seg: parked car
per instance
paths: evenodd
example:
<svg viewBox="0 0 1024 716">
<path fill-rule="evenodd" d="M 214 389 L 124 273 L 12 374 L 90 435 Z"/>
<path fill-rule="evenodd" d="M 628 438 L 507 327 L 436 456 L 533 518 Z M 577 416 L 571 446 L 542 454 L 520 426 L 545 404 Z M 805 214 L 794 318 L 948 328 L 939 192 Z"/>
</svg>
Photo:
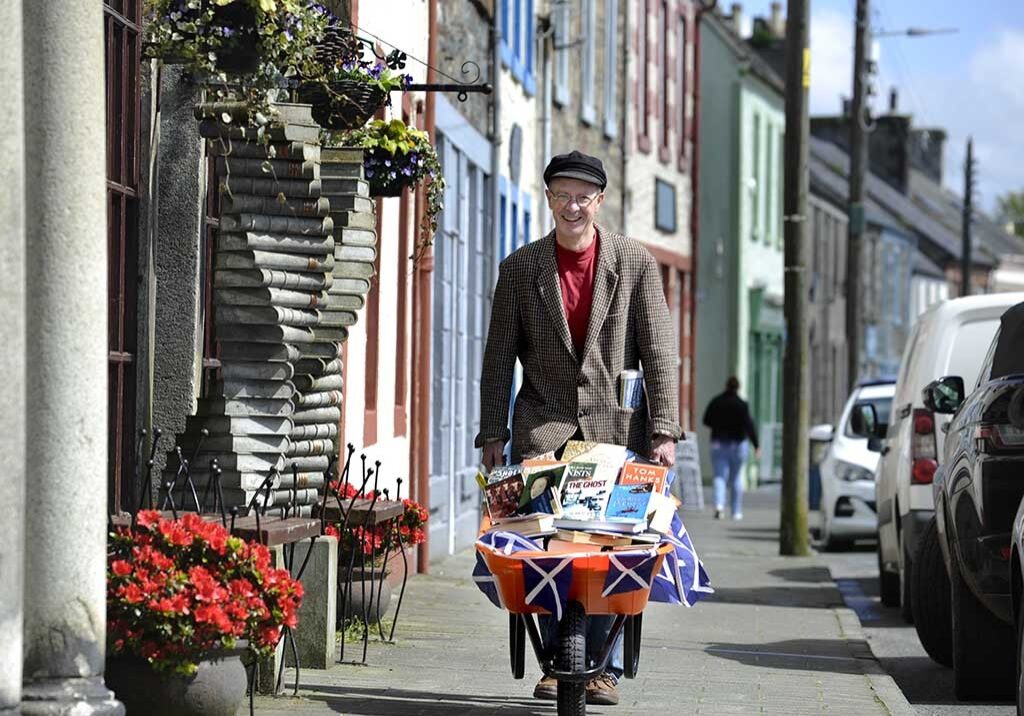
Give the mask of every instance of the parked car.
<svg viewBox="0 0 1024 716">
<path fill-rule="evenodd" d="M 819 467 L 821 481 L 820 522 L 820 540 L 825 551 L 840 548 L 859 538 L 875 538 L 877 530 L 874 474 L 879 458 L 879 454 L 868 449 L 868 439 L 854 433 L 850 418 L 865 404 L 873 405 L 878 422 L 888 423 L 890 410 L 895 389 L 895 379 L 862 380 L 852 391 L 832 432 L 829 446 Z"/>
<path fill-rule="evenodd" d="M 954 684 L 957 697 L 964 700 L 1009 696 L 1016 689 L 1015 622 L 1011 590 L 1011 534 L 1018 508 L 1024 495 L 1024 302 L 1006 310 L 969 395 L 965 395 L 965 377 L 950 374 L 930 383 L 922 394 L 926 408 L 936 414 L 951 415 L 942 456 L 943 469 L 933 484 L 937 536 L 949 577 Z"/>
<path fill-rule="evenodd" d="M 1024 716 L 1024 575 L 1024 527 L 1024 501 L 1022 501 L 1015 516 L 1011 536 L 1011 548 L 1012 552 L 1010 566 L 1011 608 L 1016 617 L 1016 655 L 1017 677 L 1016 685 L 1017 693 L 1017 716 Z"/>
<path fill-rule="evenodd" d="M 899 604 L 904 618 L 912 622 L 910 586 L 912 556 L 916 553 L 919 537 L 928 526 L 934 511 L 931 484 L 943 447 L 947 417 L 936 415 L 922 403 L 922 390 L 930 382 L 943 375 L 958 375 L 971 385 L 976 380 L 987 348 L 999 324 L 999 318 L 1007 308 L 1024 300 L 1024 293 L 1004 293 L 953 299 L 935 305 L 919 317 L 907 342 L 897 379 L 890 420 L 883 441 L 870 444 L 882 453 L 876 471 L 875 488 L 878 517 L 878 554 L 882 603 L 892 606 Z"/>
</svg>

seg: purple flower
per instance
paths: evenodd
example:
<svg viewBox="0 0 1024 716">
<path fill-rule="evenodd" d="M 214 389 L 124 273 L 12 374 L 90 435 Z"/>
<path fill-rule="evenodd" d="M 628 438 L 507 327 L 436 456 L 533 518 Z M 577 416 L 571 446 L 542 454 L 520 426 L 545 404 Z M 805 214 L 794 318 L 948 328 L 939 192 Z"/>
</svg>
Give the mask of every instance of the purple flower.
<svg viewBox="0 0 1024 716">
<path fill-rule="evenodd" d="M 373 67 L 369 70 L 369 75 L 375 79 L 379 79 L 381 75 L 385 68 L 383 64 L 378 63 Z"/>
<path fill-rule="evenodd" d="M 413 173 L 413 169 L 409 166 L 407 166 L 402 169 L 402 174 L 407 177 L 412 175 Z"/>
<path fill-rule="evenodd" d="M 223 37 L 228 38 L 232 37 L 235 33 L 234 29 L 226 26 L 222 28 L 222 33 Z"/>
<path fill-rule="evenodd" d="M 392 163 L 390 159 L 386 159 L 383 163 L 385 166 L 390 167 Z"/>
<path fill-rule="evenodd" d="M 369 168 L 365 168 L 365 174 L 367 178 L 372 178 L 374 175 L 374 170 Z"/>
<path fill-rule="evenodd" d="M 412 84 L 414 80 L 412 74 L 406 74 L 403 79 L 403 84 L 405 88 Z"/>
</svg>

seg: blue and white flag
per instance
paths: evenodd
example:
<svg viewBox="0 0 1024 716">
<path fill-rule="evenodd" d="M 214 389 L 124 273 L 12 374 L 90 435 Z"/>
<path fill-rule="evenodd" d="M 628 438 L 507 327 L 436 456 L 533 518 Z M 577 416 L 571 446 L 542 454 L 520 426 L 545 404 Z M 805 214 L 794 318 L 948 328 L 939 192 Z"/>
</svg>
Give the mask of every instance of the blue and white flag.
<svg viewBox="0 0 1024 716">
<path fill-rule="evenodd" d="M 646 590 L 651 588 L 655 562 L 657 557 L 655 549 L 637 553 L 617 554 L 613 552 L 609 553 L 609 569 L 602 593 L 602 597 L 635 591 L 641 589 Z"/>
<path fill-rule="evenodd" d="M 562 618 L 563 609 L 566 603 L 569 589 L 572 581 L 573 561 L 576 555 L 561 557 L 523 559 L 523 573 L 526 604 L 546 609 L 559 620 Z"/>
<path fill-rule="evenodd" d="M 496 579 L 489 569 L 481 553 L 476 551 L 476 565 L 472 573 L 473 581 L 483 594 L 498 608 L 504 608 L 497 589 Z"/>
<path fill-rule="evenodd" d="M 682 522 L 678 515 L 674 515 L 671 526 L 671 534 L 664 537 L 661 543 L 670 542 L 674 548 L 666 557 L 661 571 L 652 585 L 651 600 L 672 603 L 681 603 L 687 606 L 692 606 L 706 595 L 714 592 L 710 585 L 710 580 Z M 675 583 L 676 594 L 673 596 L 667 582 L 669 574 Z"/>
<path fill-rule="evenodd" d="M 494 531 L 484 534 L 477 541 L 489 548 L 494 552 L 507 555 L 521 551 L 544 551 L 542 546 L 533 540 L 513 532 Z"/>
</svg>

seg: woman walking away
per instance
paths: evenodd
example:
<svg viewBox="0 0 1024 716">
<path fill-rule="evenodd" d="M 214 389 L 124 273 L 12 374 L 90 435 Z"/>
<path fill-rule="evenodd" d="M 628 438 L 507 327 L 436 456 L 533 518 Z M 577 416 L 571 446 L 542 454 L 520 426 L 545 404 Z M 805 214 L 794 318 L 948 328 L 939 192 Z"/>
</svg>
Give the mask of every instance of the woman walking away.
<svg viewBox="0 0 1024 716">
<path fill-rule="evenodd" d="M 747 402 L 737 395 L 740 384 L 736 377 L 730 377 L 727 381 L 725 391 L 710 402 L 704 414 L 703 424 L 711 429 L 711 460 L 713 471 L 715 518 L 720 520 L 724 511 L 727 485 L 729 489 L 731 514 L 734 520 L 742 520 L 742 503 L 743 485 L 742 470 L 748 454 L 747 438 L 754 447 L 756 454 L 760 454 L 757 433 Z"/>
</svg>

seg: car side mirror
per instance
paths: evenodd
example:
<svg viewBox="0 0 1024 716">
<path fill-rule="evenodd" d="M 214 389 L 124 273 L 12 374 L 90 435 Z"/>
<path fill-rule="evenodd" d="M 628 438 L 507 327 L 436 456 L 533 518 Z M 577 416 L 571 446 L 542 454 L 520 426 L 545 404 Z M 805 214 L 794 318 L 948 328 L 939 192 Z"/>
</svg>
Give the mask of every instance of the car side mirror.
<svg viewBox="0 0 1024 716">
<path fill-rule="evenodd" d="M 877 432 L 878 423 L 876 411 L 874 405 L 868 403 L 856 404 L 850 417 L 850 427 L 853 433 L 859 437 L 866 438 L 878 437 Z"/>
<path fill-rule="evenodd" d="M 942 414 L 952 414 L 956 412 L 965 400 L 965 387 L 963 379 L 958 376 L 945 376 L 928 384 L 923 390 L 922 397 L 925 407 L 932 412 Z"/>
<path fill-rule="evenodd" d="M 870 452 L 881 453 L 883 448 L 882 442 L 882 438 L 875 436 L 868 437 L 867 448 Z"/>
</svg>

